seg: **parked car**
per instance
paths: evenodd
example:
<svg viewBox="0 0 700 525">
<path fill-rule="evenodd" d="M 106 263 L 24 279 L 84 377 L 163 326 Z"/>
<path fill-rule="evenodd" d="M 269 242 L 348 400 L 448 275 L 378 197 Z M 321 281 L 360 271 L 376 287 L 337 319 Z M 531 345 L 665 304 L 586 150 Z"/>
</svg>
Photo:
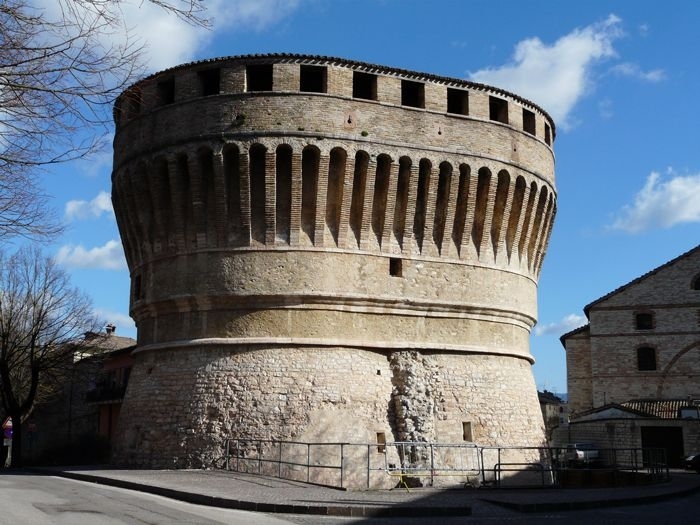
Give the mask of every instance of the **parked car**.
<svg viewBox="0 0 700 525">
<path fill-rule="evenodd" d="M 599 451 L 592 443 L 585 443 L 571 443 L 566 445 L 566 450 L 564 456 L 566 462 L 571 465 L 586 465 L 598 462 L 600 458 Z"/>
<path fill-rule="evenodd" d="M 686 457 L 683 462 L 683 465 L 686 470 L 693 470 L 700 473 L 700 453 L 695 453 L 697 454 L 692 454 Z"/>
</svg>

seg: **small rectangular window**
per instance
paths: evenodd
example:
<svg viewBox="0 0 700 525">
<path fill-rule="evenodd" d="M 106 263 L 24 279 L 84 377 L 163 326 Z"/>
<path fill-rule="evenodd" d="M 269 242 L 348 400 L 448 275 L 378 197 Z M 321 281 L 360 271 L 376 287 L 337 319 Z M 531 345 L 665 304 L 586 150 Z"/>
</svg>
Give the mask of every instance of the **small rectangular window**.
<svg viewBox="0 0 700 525">
<path fill-rule="evenodd" d="M 508 124 L 508 103 L 506 100 L 496 97 L 491 96 L 489 99 L 489 108 L 490 120 Z"/>
<path fill-rule="evenodd" d="M 471 422 L 463 422 L 462 424 L 463 436 L 463 441 L 469 442 L 473 442 L 472 427 L 472 426 Z"/>
<path fill-rule="evenodd" d="M 402 277 L 402 259 L 398 258 L 390 258 L 390 275 L 396 277 Z"/>
<path fill-rule="evenodd" d="M 523 108 L 523 130 L 527 133 L 532 135 L 536 135 L 536 120 L 535 115 L 533 112 Z"/>
<path fill-rule="evenodd" d="M 378 432 L 376 433 L 377 441 L 377 452 L 380 453 L 384 453 L 386 449 L 386 437 L 384 432 Z"/>
<path fill-rule="evenodd" d="M 246 91 L 250 92 L 255 91 L 272 91 L 273 87 L 273 71 L 272 64 L 252 64 L 247 66 L 246 67 Z"/>
<path fill-rule="evenodd" d="M 214 69 L 199 71 L 198 76 L 200 80 L 201 92 L 201 96 L 210 96 L 220 94 L 220 69 Z"/>
<path fill-rule="evenodd" d="M 404 106 L 420 108 L 425 108 L 425 85 L 422 83 L 405 80 L 401 80 L 401 104 Z"/>
<path fill-rule="evenodd" d="M 355 71 L 353 74 L 353 98 L 373 100 L 377 100 L 377 75 Z"/>
<path fill-rule="evenodd" d="M 656 353 L 654 348 L 647 347 L 637 348 L 637 363 L 639 371 L 652 371 L 656 370 Z"/>
<path fill-rule="evenodd" d="M 636 329 L 641 330 L 649 330 L 653 329 L 653 313 L 639 313 L 635 315 L 635 323 Z"/>
<path fill-rule="evenodd" d="M 551 132 L 550 127 L 549 125 L 545 123 L 545 142 L 546 144 L 551 146 Z"/>
<path fill-rule="evenodd" d="M 452 114 L 467 115 L 469 114 L 469 106 L 468 91 L 460 89 L 448 88 L 447 91 L 447 112 Z"/>
<path fill-rule="evenodd" d="M 319 66 L 301 65 L 300 68 L 300 91 L 306 92 L 327 93 L 327 67 Z"/>
<path fill-rule="evenodd" d="M 175 83 L 173 78 L 169 79 L 158 82 L 157 86 L 160 103 L 162 105 L 172 104 L 175 100 Z"/>
</svg>

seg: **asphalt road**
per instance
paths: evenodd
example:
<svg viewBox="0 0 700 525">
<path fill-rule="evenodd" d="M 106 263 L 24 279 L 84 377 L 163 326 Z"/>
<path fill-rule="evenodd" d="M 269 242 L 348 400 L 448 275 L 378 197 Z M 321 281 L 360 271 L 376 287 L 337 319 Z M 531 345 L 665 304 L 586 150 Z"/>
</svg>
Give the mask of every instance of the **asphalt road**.
<svg viewBox="0 0 700 525">
<path fill-rule="evenodd" d="M 521 513 L 477 500 L 472 508 L 473 514 L 467 517 L 415 518 L 408 517 L 386 518 L 341 518 L 310 515 L 273 515 L 215 508 L 190 504 L 144 493 L 56 477 L 23 473 L 4 473 L 0 472 L 0 525 L 173 525 L 186 524 L 209 525 L 221 524 L 236 525 L 457 525 L 513 524 L 518 525 L 550 524 L 555 525 L 614 525 L 618 524 L 653 525 L 689 525 L 697 522 L 700 515 L 700 494 L 648 504 L 596 509 L 528 514 Z"/>
<path fill-rule="evenodd" d="M 235 510 L 219 509 L 190 504 L 138 492 L 71 480 L 57 477 L 26 474 L 0 473 L 0 525 L 169 525 L 180 524 L 213 525 L 220 524 L 243 525 L 290 525 L 290 522 L 276 516 Z"/>
</svg>

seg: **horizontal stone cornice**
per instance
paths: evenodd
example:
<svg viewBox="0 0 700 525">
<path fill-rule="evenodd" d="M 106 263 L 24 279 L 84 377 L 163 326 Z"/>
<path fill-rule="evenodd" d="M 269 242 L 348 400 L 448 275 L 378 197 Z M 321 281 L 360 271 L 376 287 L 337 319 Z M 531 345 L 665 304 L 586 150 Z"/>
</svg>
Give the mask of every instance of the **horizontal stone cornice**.
<svg viewBox="0 0 700 525">
<path fill-rule="evenodd" d="M 235 347 L 241 347 L 242 351 L 257 346 L 268 346 L 283 347 L 288 346 L 295 349 L 304 347 L 355 348 L 374 351 L 419 350 L 423 353 L 433 351 L 466 354 L 491 355 L 524 359 L 530 363 L 534 363 L 534 358 L 529 354 L 512 352 L 512 349 L 498 349 L 469 345 L 446 344 L 406 341 L 348 340 L 344 339 L 322 338 L 258 337 L 206 338 L 171 341 L 138 346 L 133 354 L 158 351 L 174 351 L 191 350 L 195 347 L 225 347 L 228 352 L 235 351 Z"/>
</svg>

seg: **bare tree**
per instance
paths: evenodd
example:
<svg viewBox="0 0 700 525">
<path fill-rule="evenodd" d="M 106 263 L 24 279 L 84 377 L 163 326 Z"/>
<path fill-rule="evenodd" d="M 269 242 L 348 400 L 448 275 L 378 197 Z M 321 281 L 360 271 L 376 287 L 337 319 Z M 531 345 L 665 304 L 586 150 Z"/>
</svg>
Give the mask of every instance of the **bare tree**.
<svg viewBox="0 0 700 525">
<path fill-rule="evenodd" d="M 0 400 L 5 413 L 12 419 L 13 428 L 12 445 L 12 466 L 22 466 L 22 423 L 30 414 L 38 401 L 49 396 L 60 387 L 66 374 L 72 370 L 73 358 L 86 332 L 93 331 L 97 324 L 92 312 L 92 305 L 88 296 L 71 286 L 68 274 L 35 247 L 24 247 L 9 257 L 0 253 Z"/>
<path fill-rule="evenodd" d="M 142 43 L 132 39 L 122 13 L 125 0 L 56 0 L 59 14 L 53 19 L 26 0 L 3 0 L 0 4 L 0 238 L 19 235 L 40 237 L 54 234 L 58 224 L 46 205 L 46 198 L 34 182 L 35 168 L 86 156 L 102 146 L 104 136 L 111 124 L 111 106 L 117 95 L 142 74 Z M 206 26 L 203 0 L 143 0 L 162 8 L 191 23 Z"/>
</svg>

